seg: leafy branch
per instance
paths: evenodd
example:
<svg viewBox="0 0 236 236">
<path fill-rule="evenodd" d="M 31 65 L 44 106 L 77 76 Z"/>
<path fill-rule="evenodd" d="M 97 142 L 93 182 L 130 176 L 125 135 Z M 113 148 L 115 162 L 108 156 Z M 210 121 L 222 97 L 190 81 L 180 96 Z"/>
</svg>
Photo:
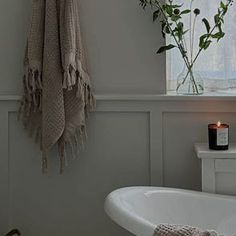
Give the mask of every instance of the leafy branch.
<svg viewBox="0 0 236 236">
<path fill-rule="evenodd" d="M 200 14 L 200 10 L 197 8 L 193 10 L 192 7 L 193 0 L 190 1 L 190 8 L 184 8 L 183 4 L 179 5 L 177 4 L 173 4 L 174 0 L 168 0 L 165 4 L 161 4 L 160 0 L 139 0 L 141 5 L 144 9 L 149 5 L 153 11 L 153 22 L 159 20 L 161 24 L 161 32 L 164 38 L 165 38 L 167 34 L 171 36 L 174 40 L 175 44 L 171 44 L 160 47 L 157 52 L 158 54 L 170 50 L 174 48 L 178 48 L 186 65 L 188 69 L 188 73 L 185 78 L 186 79 L 189 73 L 192 73 L 191 69 L 196 61 L 203 50 L 207 50 L 214 41 L 219 42 L 225 35 L 222 29 L 224 22 L 224 18 L 227 12 L 229 7 L 233 4 L 233 0 L 226 0 L 226 2 L 221 1 L 219 6 L 217 12 L 214 17 L 214 24 L 211 26 L 208 20 L 205 18 L 202 19 L 202 22 L 207 32 L 199 37 L 199 48 L 195 56 L 193 54 L 193 50 L 195 33 L 196 19 Z M 190 24 L 188 30 L 185 26 L 181 18 L 185 15 L 189 15 L 190 19 Z M 190 37 L 189 50 L 186 41 L 185 36 L 187 32 L 190 32 Z M 192 25 L 192 15 L 194 15 L 194 20 Z"/>
</svg>

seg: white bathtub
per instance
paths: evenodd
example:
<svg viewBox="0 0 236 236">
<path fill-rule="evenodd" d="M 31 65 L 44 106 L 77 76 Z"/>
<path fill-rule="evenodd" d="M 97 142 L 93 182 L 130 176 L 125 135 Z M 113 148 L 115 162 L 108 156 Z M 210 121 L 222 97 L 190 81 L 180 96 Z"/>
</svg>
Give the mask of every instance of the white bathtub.
<svg viewBox="0 0 236 236">
<path fill-rule="evenodd" d="M 159 223 L 180 224 L 195 226 L 205 229 L 212 229 L 226 236 L 232 236 L 236 235 L 236 197 L 217 195 L 185 190 L 174 189 L 154 187 L 130 187 L 117 190 L 108 195 L 105 202 L 105 210 L 112 220 L 133 234 L 139 236 L 152 236 L 155 228 Z"/>
</svg>

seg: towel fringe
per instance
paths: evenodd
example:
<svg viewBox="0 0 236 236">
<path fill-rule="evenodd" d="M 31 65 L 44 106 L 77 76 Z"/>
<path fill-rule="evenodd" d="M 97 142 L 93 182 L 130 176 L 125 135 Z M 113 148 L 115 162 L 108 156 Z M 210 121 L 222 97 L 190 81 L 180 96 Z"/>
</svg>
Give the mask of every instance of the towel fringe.
<svg viewBox="0 0 236 236">
<path fill-rule="evenodd" d="M 62 83 L 63 89 L 72 90 L 75 86 L 76 90 L 76 96 L 81 102 L 81 104 L 85 113 L 85 118 L 88 118 L 89 112 L 94 110 L 96 103 L 95 98 L 92 92 L 92 87 L 89 79 L 89 75 L 84 70 L 80 61 L 75 62 L 72 60 L 68 60 L 66 68 L 64 71 L 64 77 Z M 59 152 L 60 158 L 60 173 L 63 173 L 65 167 L 65 163 L 68 161 L 66 157 L 66 150 L 69 145 L 71 151 L 72 159 L 76 159 L 78 155 L 79 150 L 84 148 L 85 142 L 87 139 L 86 125 L 82 125 L 76 129 L 73 133 L 69 134 L 69 141 L 63 141 L 63 136 L 58 145 Z"/>
<path fill-rule="evenodd" d="M 85 125 L 82 126 L 76 129 L 74 133 L 69 135 L 70 137 L 69 141 L 67 141 L 63 140 L 63 137 L 59 140 L 58 145 L 58 150 L 60 162 L 60 174 L 63 174 L 65 168 L 68 164 L 69 160 L 67 154 L 67 150 L 70 149 L 70 151 L 72 159 L 73 160 L 77 159 L 79 152 L 79 151 L 84 149 L 85 142 L 87 139 L 87 134 Z"/>
<path fill-rule="evenodd" d="M 35 141 L 41 143 L 40 147 L 42 148 L 42 133 L 41 126 L 32 122 L 32 115 L 37 115 L 37 112 L 42 113 L 42 91 L 43 87 L 42 78 L 42 73 L 37 67 L 33 67 L 29 68 L 26 65 L 25 74 L 23 79 L 24 91 L 24 95 L 21 102 L 20 107 L 18 114 L 18 119 L 22 119 L 25 129 L 29 130 L 30 136 L 35 136 Z M 81 100 L 81 103 L 85 113 L 85 117 L 88 118 L 89 112 L 94 110 L 96 103 L 95 98 L 92 91 L 92 87 L 90 83 L 88 74 L 83 70 L 81 62 L 69 64 L 64 72 L 64 77 L 62 83 L 63 89 L 72 90 L 75 86 L 76 90 L 76 97 Z M 87 138 L 86 125 L 80 125 L 73 133 L 69 134 L 70 140 L 66 142 L 62 137 L 58 144 L 58 150 L 60 162 L 60 174 L 63 173 L 68 161 L 67 158 L 67 148 L 70 147 L 71 151 L 72 159 L 76 159 L 78 156 L 79 150 L 83 149 Z M 42 171 L 45 175 L 48 170 L 48 155 L 45 151 L 42 154 Z"/>
<path fill-rule="evenodd" d="M 41 122 L 35 122 L 35 120 L 31 118 L 34 117 L 40 117 L 39 115 L 41 114 L 42 110 L 42 75 L 41 71 L 38 67 L 34 66 L 30 67 L 26 62 L 25 65 L 25 71 L 23 79 L 23 84 L 24 94 L 21 101 L 18 113 L 18 120 L 22 120 L 25 129 L 29 130 L 29 135 L 34 137 L 36 142 L 36 143 L 40 141 L 41 141 Z M 46 160 L 45 156 L 43 157 L 44 165 Z"/>
<path fill-rule="evenodd" d="M 92 87 L 90 82 L 88 73 L 83 69 L 81 61 L 78 60 L 77 62 L 68 59 L 68 63 L 64 70 L 64 76 L 62 84 L 63 85 L 63 89 L 71 90 L 74 86 L 77 86 L 77 92 L 76 94 L 77 98 L 81 99 L 83 105 L 84 105 L 86 113 L 86 118 L 88 115 L 88 111 L 93 111 L 96 105 L 95 99 L 92 92 Z M 72 57 L 71 54 L 70 57 Z"/>
<path fill-rule="evenodd" d="M 63 173 L 66 166 L 66 143 L 62 141 L 59 145 L 59 150 L 60 166 L 60 174 L 61 174 Z"/>
<path fill-rule="evenodd" d="M 25 73 L 23 79 L 24 93 L 18 114 L 18 118 L 21 119 L 28 121 L 32 112 L 41 112 L 42 108 L 42 87 L 43 89 L 42 80 L 42 74 L 39 68 L 35 67 L 29 68 L 26 64 L 25 69 Z"/>
</svg>

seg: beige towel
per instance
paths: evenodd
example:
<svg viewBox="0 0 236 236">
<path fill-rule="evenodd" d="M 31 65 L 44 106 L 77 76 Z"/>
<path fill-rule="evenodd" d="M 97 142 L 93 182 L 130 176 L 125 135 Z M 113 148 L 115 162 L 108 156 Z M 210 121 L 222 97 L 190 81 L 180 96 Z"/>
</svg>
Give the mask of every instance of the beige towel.
<svg viewBox="0 0 236 236">
<path fill-rule="evenodd" d="M 20 112 L 21 118 L 26 128 L 30 130 L 32 135 L 35 135 L 36 139 L 41 141 L 41 148 L 43 152 L 43 171 L 47 171 L 47 163 L 48 151 L 56 144 L 58 144 L 61 167 L 60 169 L 61 173 L 65 167 L 66 149 L 68 145 L 74 150 L 78 149 L 79 143 L 83 143 L 86 138 L 86 120 L 89 111 L 94 108 L 95 102 L 85 60 L 82 43 L 79 20 L 78 0 L 33 0 L 32 7 L 32 20 L 28 38 L 28 42 L 25 59 L 24 94 L 21 105 Z"/>
<path fill-rule="evenodd" d="M 205 231 L 195 227 L 179 225 L 164 224 L 160 224 L 155 230 L 153 236 L 217 236 L 218 234 L 214 231 Z"/>
</svg>

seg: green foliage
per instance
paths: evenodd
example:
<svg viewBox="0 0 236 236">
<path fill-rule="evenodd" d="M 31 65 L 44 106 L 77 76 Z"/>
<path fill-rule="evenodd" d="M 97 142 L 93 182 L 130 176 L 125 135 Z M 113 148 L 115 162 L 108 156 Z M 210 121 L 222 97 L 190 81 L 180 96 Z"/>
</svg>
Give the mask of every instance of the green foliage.
<svg viewBox="0 0 236 236">
<path fill-rule="evenodd" d="M 206 32 L 199 37 L 199 50 L 194 58 L 192 58 L 193 45 L 191 45 L 191 39 L 193 43 L 194 34 L 196 19 L 201 13 L 200 9 L 192 9 L 190 4 L 190 8 L 185 8 L 183 3 L 180 5 L 174 4 L 174 0 L 167 0 L 164 4 L 159 0 L 139 0 L 140 4 L 144 9 L 149 5 L 153 11 L 153 22 L 160 21 L 161 25 L 161 31 L 164 39 L 167 33 L 174 38 L 175 45 L 171 44 L 166 46 L 161 46 L 157 52 L 158 54 L 174 48 L 178 48 L 187 66 L 191 68 L 198 57 L 202 50 L 206 50 L 210 46 L 213 41 L 217 42 L 224 37 L 225 33 L 223 32 L 222 27 L 224 23 L 224 17 L 228 11 L 229 7 L 233 4 L 233 0 L 225 0 L 226 2 L 221 1 L 218 7 L 217 13 L 214 17 L 214 23 L 212 26 L 207 19 L 203 17 L 202 22 L 205 28 Z M 187 29 L 182 20 L 182 16 L 188 16 L 191 20 L 193 16 L 194 18 L 193 25 Z M 185 39 L 185 35 L 188 31 L 190 34 L 190 53 L 188 53 L 188 49 L 186 45 Z M 190 0 L 191 3 L 194 0 Z M 188 56 L 191 55 L 191 58 Z"/>
<path fill-rule="evenodd" d="M 217 14 L 214 17 L 214 21 L 215 25 L 212 27 L 212 31 L 211 28 L 211 27 L 207 19 L 205 18 L 202 20 L 205 25 L 207 32 L 208 33 L 201 36 L 200 35 L 199 45 L 200 49 L 204 49 L 205 50 L 209 47 L 212 42 L 213 41 L 209 39 L 216 39 L 217 41 L 217 42 L 225 36 L 225 34 L 222 30 L 222 26 L 224 23 L 224 17 L 228 10 L 229 5 L 231 5 L 233 1 L 229 1 L 229 0 L 225 3 L 221 1 L 218 10 Z"/>
<path fill-rule="evenodd" d="M 205 18 L 202 19 L 202 20 L 205 25 L 207 32 L 208 33 L 210 33 L 210 29 L 211 29 L 210 25 L 207 19 Z"/>
<path fill-rule="evenodd" d="M 154 22 L 159 18 L 160 14 L 160 9 L 157 9 L 157 10 L 153 12 L 153 22 Z"/>
<path fill-rule="evenodd" d="M 158 51 L 156 52 L 159 54 L 166 51 L 176 47 L 175 45 L 169 44 L 170 45 L 160 47 Z"/>
<path fill-rule="evenodd" d="M 191 12 L 191 10 L 189 9 L 185 9 L 187 10 L 183 10 L 181 13 L 181 15 L 187 14 Z"/>
</svg>

